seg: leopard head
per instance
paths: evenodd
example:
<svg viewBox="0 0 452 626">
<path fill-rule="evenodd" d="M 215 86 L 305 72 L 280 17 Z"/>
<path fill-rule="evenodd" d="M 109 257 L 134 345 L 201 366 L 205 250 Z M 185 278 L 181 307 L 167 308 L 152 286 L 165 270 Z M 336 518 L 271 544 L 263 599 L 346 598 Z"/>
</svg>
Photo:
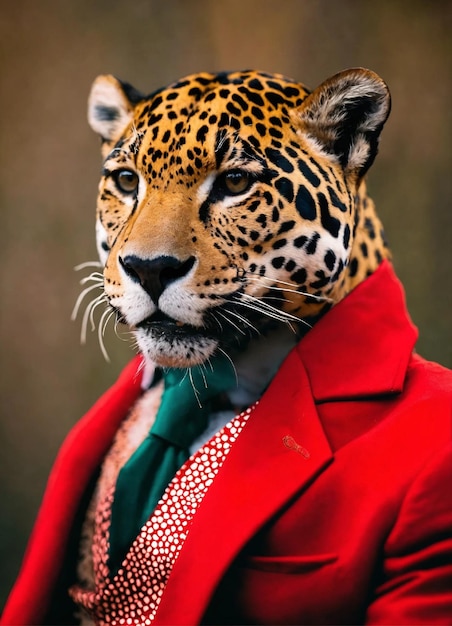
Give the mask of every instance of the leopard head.
<svg viewBox="0 0 452 626">
<path fill-rule="evenodd" d="M 97 205 L 97 242 L 103 270 L 105 296 L 120 318 L 134 330 L 142 355 L 162 366 L 187 367 L 205 362 L 218 350 L 232 352 L 253 337 L 281 324 L 290 324 L 296 330 L 310 325 L 377 267 L 386 253 L 380 226 L 362 179 L 377 154 L 379 135 L 391 107 L 387 85 L 373 71 L 353 69 L 338 73 L 311 92 L 305 86 L 283 77 L 254 71 L 192 75 L 147 96 L 109 75 L 96 78 L 89 98 L 89 122 L 102 139 L 103 166 Z"/>
</svg>

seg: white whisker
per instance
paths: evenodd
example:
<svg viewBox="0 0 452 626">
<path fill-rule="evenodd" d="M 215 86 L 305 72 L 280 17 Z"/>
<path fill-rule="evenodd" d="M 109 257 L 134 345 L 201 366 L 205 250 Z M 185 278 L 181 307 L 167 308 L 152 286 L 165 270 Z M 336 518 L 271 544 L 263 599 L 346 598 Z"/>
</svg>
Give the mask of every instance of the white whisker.
<svg viewBox="0 0 452 626">
<path fill-rule="evenodd" d="M 265 309 L 254 304 L 248 303 L 249 302 L 238 301 L 239 305 L 250 309 L 254 311 L 262 314 L 276 320 L 277 321 L 286 322 L 290 321 L 282 315 L 277 314 L 273 311 Z"/>
<path fill-rule="evenodd" d="M 96 284 L 88 287 L 82 290 L 77 299 L 72 312 L 71 315 L 71 319 L 73 322 L 76 318 L 78 314 L 80 306 L 85 296 L 93 290 L 101 287 L 100 285 Z"/>
<path fill-rule="evenodd" d="M 79 271 L 88 267 L 93 267 L 102 268 L 102 263 L 99 261 L 88 261 L 75 266 L 74 269 L 75 271 Z"/>
<path fill-rule="evenodd" d="M 105 318 L 103 325 L 102 333 L 102 337 L 104 337 L 106 328 L 109 322 L 115 313 L 115 311 L 113 310 L 111 310 L 109 315 Z"/>
<path fill-rule="evenodd" d="M 116 318 L 115 317 L 114 326 L 114 332 L 116 336 L 119 340 L 124 342 L 126 341 L 130 341 L 131 337 L 133 340 L 135 337 L 134 333 L 132 331 L 128 330 L 121 330 L 122 334 L 118 331 L 118 327 L 120 323 L 118 319 Z M 124 335 L 128 335 L 125 338 Z"/>
<path fill-rule="evenodd" d="M 232 326 L 237 330 L 243 335 L 246 335 L 246 333 L 238 326 L 231 320 L 229 319 L 228 318 L 224 312 L 219 311 L 215 312 L 222 317 L 226 322 Z"/>
<path fill-rule="evenodd" d="M 139 374 L 143 371 L 146 366 L 146 360 L 144 357 L 140 362 L 135 376 L 138 377 Z"/>
<path fill-rule="evenodd" d="M 106 361 L 110 363 L 110 359 L 104 344 L 103 335 L 103 323 L 107 317 L 107 323 L 112 312 L 108 307 L 102 315 L 99 322 L 98 329 L 98 334 L 97 332 L 100 348 L 102 353 Z"/>
<path fill-rule="evenodd" d="M 231 320 L 229 320 L 227 316 L 232 316 L 236 318 L 251 329 L 258 334 L 260 334 L 260 331 L 245 317 L 241 315 L 234 311 L 228 310 L 223 310 L 222 313 L 223 315 L 226 319 L 231 325 L 235 326 Z"/>
<path fill-rule="evenodd" d="M 91 330 L 94 331 L 95 329 L 95 325 L 94 320 L 92 316 L 93 310 L 103 303 L 104 294 L 100 294 L 99 296 L 89 303 L 86 308 L 82 319 L 81 330 L 81 343 L 85 345 L 86 341 L 88 322 L 91 321 Z"/>
<path fill-rule="evenodd" d="M 181 380 L 179 384 L 182 384 L 186 378 L 189 374 L 189 368 L 186 368 L 184 375 Z"/>
<path fill-rule="evenodd" d="M 89 316 L 89 320 L 91 324 L 91 330 L 93 331 L 95 330 L 94 313 L 95 309 L 103 303 L 108 304 L 108 302 L 105 296 L 105 294 L 101 293 L 91 304 L 91 311 Z"/>
<path fill-rule="evenodd" d="M 280 284 L 288 286 L 286 287 L 278 287 L 274 285 L 267 285 L 261 284 L 262 287 L 273 290 L 289 292 L 298 295 L 309 297 L 319 301 L 324 301 L 330 303 L 335 301 L 333 299 L 326 296 L 322 296 L 309 293 L 310 292 L 300 291 L 298 289 L 294 289 L 291 287 L 296 287 L 296 284 L 289 283 L 275 278 L 276 279 L 269 278 L 265 276 L 260 277 L 254 276 L 248 276 L 246 280 L 253 281 L 259 284 L 262 279 L 273 281 Z"/>
<path fill-rule="evenodd" d="M 310 327 L 312 326 L 304 320 L 282 310 L 276 308 L 264 301 L 248 294 L 243 293 L 236 295 L 240 296 L 236 299 L 236 302 L 245 307 L 252 309 L 278 321 L 286 322 L 287 323 L 291 321 L 298 323 L 302 323 Z"/>
<path fill-rule="evenodd" d="M 198 365 L 198 366 L 200 373 L 203 379 L 204 387 L 206 389 L 208 388 L 207 381 L 205 373 L 205 368 L 202 363 Z"/>
<path fill-rule="evenodd" d="M 281 303 L 289 303 L 293 304 L 293 301 L 288 298 L 279 296 L 270 296 L 264 295 L 259 298 L 259 300 L 264 301 L 273 301 Z"/>
<path fill-rule="evenodd" d="M 238 376 L 236 368 L 234 363 L 230 357 L 222 348 L 218 346 L 217 348 L 219 352 L 220 352 L 228 359 L 232 366 L 234 373 L 236 381 L 236 385 L 238 386 Z"/>
<path fill-rule="evenodd" d="M 224 331 L 223 327 L 220 321 L 218 320 L 216 315 L 217 311 L 211 311 L 210 313 L 211 317 L 212 317 L 219 327 L 221 332 L 223 333 Z"/>
<path fill-rule="evenodd" d="M 234 311 L 227 311 L 228 315 L 232 315 L 240 320 L 258 334 L 261 334 L 258 328 L 249 321 L 246 317 L 242 316 L 241 315 Z"/>
<path fill-rule="evenodd" d="M 200 399 L 199 393 L 194 383 L 193 376 L 191 368 L 188 368 L 188 374 L 190 379 L 191 385 L 193 389 L 197 402 L 200 408 L 202 408 L 202 405 Z"/>
<path fill-rule="evenodd" d="M 90 281 L 95 281 L 98 285 L 103 285 L 103 275 L 98 272 L 94 272 L 80 280 L 80 284 L 85 284 Z"/>
<path fill-rule="evenodd" d="M 97 328 L 97 335 L 101 351 L 106 361 L 111 362 L 105 344 L 104 339 L 107 327 L 110 321 L 115 315 L 115 311 L 109 306 L 109 302 L 104 290 L 104 279 L 103 274 L 99 271 L 91 271 L 93 272 L 79 281 L 82 286 L 88 283 L 93 283 L 83 288 L 77 299 L 70 318 L 74 321 L 78 315 L 86 298 L 97 289 L 101 292 L 85 304 L 81 323 L 80 340 L 82 344 L 86 343 L 89 326 L 92 333 Z M 137 345 L 136 338 L 133 333 L 129 333 L 130 337 L 126 339 L 119 337 L 117 329 L 118 321 L 115 319 L 114 328 L 115 335 L 124 341 L 129 340 L 132 336 L 132 346 L 135 351 L 140 350 Z M 95 261 L 80 264 L 74 269 L 79 270 L 86 268 L 102 268 L 102 263 Z M 97 310 L 101 307 L 105 307 L 98 320 L 95 319 Z"/>
</svg>

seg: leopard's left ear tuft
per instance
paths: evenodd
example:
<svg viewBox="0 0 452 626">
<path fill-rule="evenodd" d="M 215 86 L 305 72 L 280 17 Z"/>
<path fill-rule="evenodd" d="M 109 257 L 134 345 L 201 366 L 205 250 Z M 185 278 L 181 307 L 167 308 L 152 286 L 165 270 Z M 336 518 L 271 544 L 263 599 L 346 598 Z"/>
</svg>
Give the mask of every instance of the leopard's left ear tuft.
<svg viewBox="0 0 452 626">
<path fill-rule="evenodd" d="M 101 136 L 103 140 L 110 142 L 118 140 L 132 120 L 134 107 L 144 97 L 127 83 L 123 83 L 111 75 L 101 75 L 96 78 L 92 86 L 88 102 L 88 120 L 93 130 Z"/>
<path fill-rule="evenodd" d="M 300 131 L 313 141 L 323 151 L 336 157 L 346 172 L 353 172 L 361 176 L 369 169 L 377 153 L 379 138 L 381 131 L 390 111 L 390 95 L 388 87 L 382 79 L 372 71 L 361 68 L 354 68 L 338 73 L 324 82 L 309 95 L 295 113 L 298 119 Z"/>
</svg>

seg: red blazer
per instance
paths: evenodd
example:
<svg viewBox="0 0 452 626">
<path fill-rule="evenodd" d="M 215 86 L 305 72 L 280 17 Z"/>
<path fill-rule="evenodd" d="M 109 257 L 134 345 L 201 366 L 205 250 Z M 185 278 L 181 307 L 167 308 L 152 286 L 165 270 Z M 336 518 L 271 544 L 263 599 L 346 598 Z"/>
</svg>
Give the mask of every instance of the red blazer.
<svg viewBox="0 0 452 626">
<path fill-rule="evenodd" d="M 155 620 L 155 624 L 452 624 L 452 452 L 451 448 L 452 372 L 411 354 L 417 334 L 405 311 L 403 292 L 387 261 L 321 320 L 289 355 L 253 413 L 201 505 L 187 539 L 173 569 Z M 70 433 L 55 463 L 21 571 L 4 612 L 2 624 L 60 623 L 64 616 L 55 614 L 55 590 L 68 567 L 67 553 L 74 521 L 88 484 L 110 444 L 117 427 L 140 392 L 139 357 L 125 369 L 118 381 Z"/>
</svg>

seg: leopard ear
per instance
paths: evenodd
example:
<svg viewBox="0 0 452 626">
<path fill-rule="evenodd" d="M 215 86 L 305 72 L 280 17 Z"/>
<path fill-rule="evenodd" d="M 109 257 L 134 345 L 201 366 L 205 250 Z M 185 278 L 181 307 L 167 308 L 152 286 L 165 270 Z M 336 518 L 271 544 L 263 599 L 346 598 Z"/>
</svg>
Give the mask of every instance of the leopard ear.
<svg viewBox="0 0 452 626">
<path fill-rule="evenodd" d="M 110 75 L 101 75 L 96 78 L 92 86 L 88 102 L 88 120 L 92 129 L 101 136 L 104 141 L 112 142 L 118 140 L 132 120 L 135 105 L 145 97 L 128 84 L 122 82 Z"/>
<path fill-rule="evenodd" d="M 387 86 L 381 78 L 372 71 L 360 68 L 354 68 L 338 73 L 324 82 L 307 97 L 296 112 L 301 125 L 300 129 L 309 139 L 313 140 L 316 147 L 327 153 L 336 157 L 346 172 L 353 172 L 361 177 L 371 165 L 377 153 L 380 133 L 390 111 L 390 94 Z"/>
</svg>

